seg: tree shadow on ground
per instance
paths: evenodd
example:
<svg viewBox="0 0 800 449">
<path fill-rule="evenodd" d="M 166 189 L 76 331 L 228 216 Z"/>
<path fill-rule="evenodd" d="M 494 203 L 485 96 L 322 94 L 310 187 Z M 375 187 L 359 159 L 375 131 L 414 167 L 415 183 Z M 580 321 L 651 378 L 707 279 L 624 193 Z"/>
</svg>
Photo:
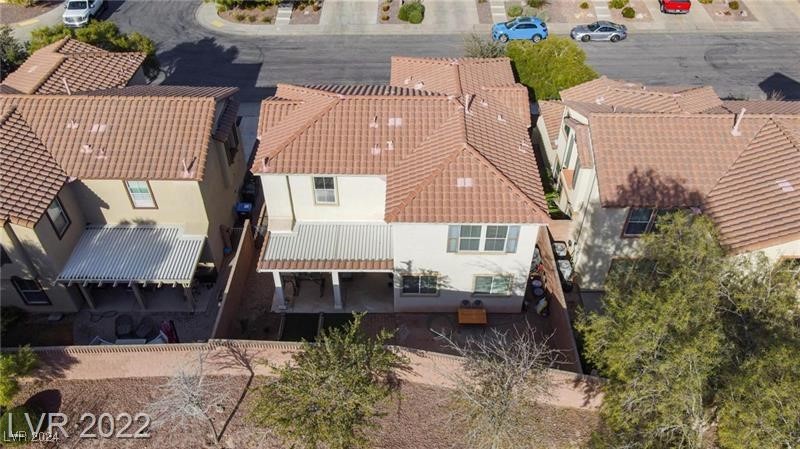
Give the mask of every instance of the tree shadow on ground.
<svg viewBox="0 0 800 449">
<path fill-rule="evenodd" d="M 776 72 L 769 76 L 759 83 L 759 88 L 769 97 L 777 95 L 783 99 L 796 101 L 800 100 L 800 82 L 781 73 Z"/>
</svg>

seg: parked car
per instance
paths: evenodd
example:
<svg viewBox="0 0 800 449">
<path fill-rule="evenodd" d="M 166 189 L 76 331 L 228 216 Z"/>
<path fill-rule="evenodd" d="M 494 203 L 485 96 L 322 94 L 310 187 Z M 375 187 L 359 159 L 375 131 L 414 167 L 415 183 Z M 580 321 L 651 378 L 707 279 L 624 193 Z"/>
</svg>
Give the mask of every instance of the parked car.
<svg viewBox="0 0 800 449">
<path fill-rule="evenodd" d="M 62 20 L 65 26 L 72 27 L 81 27 L 86 25 L 90 19 L 96 16 L 105 6 L 105 0 L 67 0 L 65 4 L 65 10 L 62 16 Z"/>
<path fill-rule="evenodd" d="M 585 42 L 592 40 L 607 40 L 613 42 L 617 42 L 627 37 L 627 28 L 623 25 L 607 21 L 599 21 L 586 25 L 580 25 L 575 27 L 571 30 L 570 35 L 573 39 Z"/>
<path fill-rule="evenodd" d="M 540 19 L 532 17 L 519 17 L 511 21 L 498 23 L 493 26 L 492 31 L 492 39 L 506 42 L 509 40 L 530 40 L 534 42 L 538 42 L 548 37 L 548 32 L 546 24 Z"/>
<path fill-rule="evenodd" d="M 691 7 L 691 0 L 659 0 L 660 8 L 661 13 L 671 13 L 684 14 L 688 13 Z"/>
</svg>

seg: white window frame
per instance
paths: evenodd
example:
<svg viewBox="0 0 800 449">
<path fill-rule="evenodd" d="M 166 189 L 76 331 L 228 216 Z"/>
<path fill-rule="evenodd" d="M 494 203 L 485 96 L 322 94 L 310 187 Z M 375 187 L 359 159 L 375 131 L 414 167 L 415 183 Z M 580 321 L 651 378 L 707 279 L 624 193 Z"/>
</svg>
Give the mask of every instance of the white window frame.
<svg viewBox="0 0 800 449">
<path fill-rule="evenodd" d="M 156 203 L 149 183 L 145 180 L 126 180 L 124 184 L 132 204 L 135 209 L 157 209 L 157 203 Z M 146 188 L 146 192 L 133 192 L 132 187 L 137 188 L 141 188 L 142 186 Z"/>
<path fill-rule="evenodd" d="M 480 296 L 510 296 L 513 289 L 513 276 L 509 274 L 482 274 L 480 275 L 475 275 L 473 281 L 473 295 Z M 480 292 L 477 290 L 479 278 L 491 278 L 491 282 L 489 292 Z M 495 291 L 495 284 L 499 278 L 506 281 L 507 289 L 503 291 Z"/>
<path fill-rule="evenodd" d="M 437 275 L 429 274 L 414 274 L 410 275 L 405 275 L 401 276 L 401 295 L 426 296 L 434 296 L 439 294 L 439 290 L 438 286 L 439 280 Z M 416 285 L 417 283 L 417 292 L 405 292 L 405 281 L 409 278 L 417 278 Z M 434 285 L 434 292 L 423 292 L 423 278 L 432 278 Z"/>
<path fill-rule="evenodd" d="M 484 251 L 489 252 L 505 252 L 509 233 L 509 225 L 486 225 L 486 231 L 483 235 L 483 247 Z M 504 237 L 501 238 L 497 237 L 489 237 L 490 228 L 494 228 L 498 229 L 504 228 L 505 230 Z M 502 249 L 490 249 L 487 247 L 490 240 L 494 242 L 498 241 L 502 241 Z"/>
<path fill-rule="evenodd" d="M 66 213 L 60 200 L 56 196 L 46 210 L 46 213 L 51 224 L 59 239 L 66 233 L 71 223 L 69 216 Z M 57 223 L 59 219 L 63 219 L 63 226 L 59 227 Z M 55 213 L 50 213 L 54 210 L 55 208 Z"/>
<path fill-rule="evenodd" d="M 483 242 L 484 234 L 482 225 L 460 225 L 459 230 L 457 252 L 479 252 Z M 465 228 L 472 228 L 470 229 L 478 228 L 479 232 L 477 237 L 473 236 L 463 236 L 462 230 Z M 462 249 L 462 241 L 468 241 L 472 242 L 477 240 L 478 245 L 476 249 Z"/>
<path fill-rule="evenodd" d="M 338 204 L 338 195 L 336 187 L 336 179 L 332 176 L 312 176 L 312 186 L 314 194 L 314 198 L 315 204 L 326 205 L 334 205 Z M 325 198 L 320 198 L 320 194 L 328 195 L 329 194 L 333 196 L 333 200 L 329 201 Z M 317 187 L 317 181 L 319 178 L 324 183 L 322 188 Z M 326 179 L 331 181 L 331 187 L 329 188 L 325 186 Z"/>
</svg>

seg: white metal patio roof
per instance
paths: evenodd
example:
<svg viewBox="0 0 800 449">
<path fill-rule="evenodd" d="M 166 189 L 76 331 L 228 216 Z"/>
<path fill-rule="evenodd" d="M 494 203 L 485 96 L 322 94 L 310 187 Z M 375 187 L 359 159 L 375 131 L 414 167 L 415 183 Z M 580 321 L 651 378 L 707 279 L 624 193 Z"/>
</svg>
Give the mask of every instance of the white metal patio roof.
<svg viewBox="0 0 800 449">
<path fill-rule="evenodd" d="M 85 229 L 57 281 L 68 283 L 76 282 L 103 283 L 157 283 L 190 285 L 204 244 L 205 236 L 183 235 L 182 227 L 176 226 L 142 225 L 118 225 L 114 226 L 90 226 Z"/>
<path fill-rule="evenodd" d="M 382 223 L 298 223 L 292 233 L 270 233 L 267 241 L 263 259 L 259 264 L 259 269 L 315 269 L 382 270 L 391 269 L 393 256 L 392 245 L 392 230 L 390 225 Z"/>
</svg>

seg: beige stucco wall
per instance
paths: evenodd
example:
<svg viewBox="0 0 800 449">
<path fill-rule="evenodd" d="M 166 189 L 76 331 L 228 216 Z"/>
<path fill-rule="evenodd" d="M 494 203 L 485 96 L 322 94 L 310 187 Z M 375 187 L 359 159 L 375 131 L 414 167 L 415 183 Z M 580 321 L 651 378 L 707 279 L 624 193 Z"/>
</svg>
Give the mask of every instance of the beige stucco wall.
<svg viewBox="0 0 800 449">
<path fill-rule="evenodd" d="M 290 190 L 296 221 L 383 221 L 384 217 L 386 190 L 386 181 L 384 176 L 354 176 L 350 175 L 334 176 L 337 195 L 337 204 L 333 205 L 323 204 L 316 204 L 313 189 L 313 176 L 305 175 L 289 175 L 289 182 Z"/>
<path fill-rule="evenodd" d="M 62 205 L 71 222 L 64 235 L 60 239 L 48 218 L 44 215 L 33 228 L 7 223 L 2 230 L 2 244 L 13 263 L 2 266 L 2 305 L 7 306 L 16 306 L 34 312 L 76 312 L 83 300 L 78 291 L 54 283 L 66 263 L 85 226 L 85 219 L 74 194 L 72 184 L 67 184 L 58 195 Z M 10 281 L 12 275 L 28 279 L 38 279 L 53 305 L 26 305 Z M 28 266 L 29 260 L 33 267 Z"/>
<path fill-rule="evenodd" d="M 267 210 L 268 226 L 271 232 L 287 232 L 292 230 L 295 221 L 291 195 L 289 188 L 288 177 L 285 175 L 261 175 L 260 177 Z"/>
<path fill-rule="evenodd" d="M 775 261 L 785 258 L 800 258 L 800 239 L 765 248 L 761 250 L 770 260 Z"/>
<path fill-rule="evenodd" d="M 455 312 L 463 299 L 474 300 L 479 298 L 490 312 L 505 313 L 513 313 L 520 312 L 534 250 L 541 227 L 536 224 L 525 224 L 521 225 L 517 251 L 513 253 L 474 252 L 468 253 L 447 253 L 448 224 L 437 224 L 398 223 L 393 225 L 393 242 L 395 271 L 400 274 L 405 273 L 436 272 L 440 277 L 440 293 L 434 296 L 401 295 L 400 275 L 395 277 L 395 312 Z M 474 285 L 474 276 L 484 274 L 505 274 L 513 277 L 511 296 L 498 297 L 473 295 Z"/>
</svg>

